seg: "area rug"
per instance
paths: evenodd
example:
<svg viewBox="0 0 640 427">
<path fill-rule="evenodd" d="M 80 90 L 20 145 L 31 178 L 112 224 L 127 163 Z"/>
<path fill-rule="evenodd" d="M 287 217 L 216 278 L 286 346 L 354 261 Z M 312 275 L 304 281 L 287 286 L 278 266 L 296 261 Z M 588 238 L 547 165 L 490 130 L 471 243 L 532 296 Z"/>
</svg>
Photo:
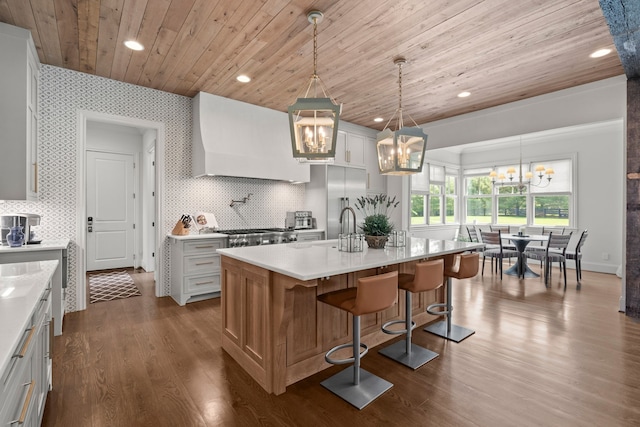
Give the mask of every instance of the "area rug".
<svg viewBox="0 0 640 427">
<path fill-rule="evenodd" d="M 94 274 L 89 274 L 89 285 L 90 303 L 120 299 L 141 295 L 140 291 L 135 285 L 133 280 L 127 271 L 114 271 Z"/>
</svg>

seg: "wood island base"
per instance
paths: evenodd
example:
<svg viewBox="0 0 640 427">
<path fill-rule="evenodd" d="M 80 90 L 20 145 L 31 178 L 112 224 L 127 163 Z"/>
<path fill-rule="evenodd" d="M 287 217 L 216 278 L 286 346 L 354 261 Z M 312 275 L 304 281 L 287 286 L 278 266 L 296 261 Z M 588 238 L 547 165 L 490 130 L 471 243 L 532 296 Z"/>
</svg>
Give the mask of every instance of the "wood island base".
<svg viewBox="0 0 640 427">
<path fill-rule="evenodd" d="M 222 347 L 268 392 L 278 395 L 285 392 L 287 386 L 332 366 L 324 361 L 324 355 L 331 347 L 352 341 L 352 327 L 349 315 L 345 312 L 315 301 L 318 295 L 335 290 L 356 286 L 358 278 L 396 270 L 400 273 L 413 273 L 416 260 L 408 262 L 336 275 L 330 277 L 303 281 L 222 255 L 221 262 Z M 387 321 L 404 318 L 404 304 L 400 303 L 383 312 L 361 316 L 362 341 L 371 348 L 396 337 L 382 332 L 381 325 Z M 444 292 L 442 287 L 434 291 L 424 292 L 413 297 L 413 320 L 418 326 L 439 318 L 424 312 L 427 306 L 435 302 L 444 302 Z M 398 301 L 404 301 L 404 291 L 399 290 Z"/>
</svg>

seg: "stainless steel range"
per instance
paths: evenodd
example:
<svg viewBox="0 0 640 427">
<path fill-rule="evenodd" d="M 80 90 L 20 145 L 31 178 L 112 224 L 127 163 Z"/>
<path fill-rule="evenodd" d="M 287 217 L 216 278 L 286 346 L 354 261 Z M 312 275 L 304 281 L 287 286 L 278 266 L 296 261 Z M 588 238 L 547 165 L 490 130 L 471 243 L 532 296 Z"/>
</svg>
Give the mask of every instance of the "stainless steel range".
<svg viewBox="0 0 640 427">
<path fill-rule="evenodd" d="M 297 232 L 294 230 L 279 228 L 272 228 L 268 229 L 244 229 L 218 230 L 215 232 L 228 235 L 228 247 L 232 248 L 237 247 L 263 245 L 285 243 L 293 242 L 297 241 Z"/>
</svg>

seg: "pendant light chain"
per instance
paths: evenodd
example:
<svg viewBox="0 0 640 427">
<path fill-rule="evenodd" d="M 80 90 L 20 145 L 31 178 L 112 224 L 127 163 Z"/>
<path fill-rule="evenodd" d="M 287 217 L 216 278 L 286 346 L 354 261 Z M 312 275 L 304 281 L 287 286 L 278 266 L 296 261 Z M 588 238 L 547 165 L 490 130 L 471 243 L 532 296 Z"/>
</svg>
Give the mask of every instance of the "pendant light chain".
<svg viewBox="0 0 640 427">
<path fill-rule="evenodd" d="M 399 109 L 398 107 L 399 113 L 399 125 L 398 129 L 400 129 L 404 126 L 403 122 L 402 109 L 402 62 L 398 62 L 399 72 Z"/>
<path fill-rule="evenodd" d="M 317 18 L 314 17 L 313 20 L 314 27 L 313 28 L 313 39 L 314 43 L 313 47 L 314 55 L 313 59 L 314 63 L 313 76 L 315 78 L 317 78 Z"/>
</svg>

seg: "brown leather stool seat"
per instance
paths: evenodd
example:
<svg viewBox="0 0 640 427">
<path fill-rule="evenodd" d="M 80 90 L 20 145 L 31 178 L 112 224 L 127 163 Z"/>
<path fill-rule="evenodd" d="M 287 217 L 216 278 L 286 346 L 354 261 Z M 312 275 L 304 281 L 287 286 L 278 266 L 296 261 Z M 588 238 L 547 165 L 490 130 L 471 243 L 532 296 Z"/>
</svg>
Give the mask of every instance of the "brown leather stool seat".
<svg viewBox="0 0 640 427">
<path fill-rule="evenodd" d="M 393 386 L 391 383 L 360 368 L 360 360 L 368 351 L 368 347 L 360 341 L 360 316 L 385 310 L 395 304 L 397 299 L 398 277 L 397 271 L 358 279 L 357 287 L 335 291 L 319 295 L 316 300 L 353 314 L 353 342 L 336 346 L 325 354 L 325 360 L 332 364 L 344 364 L 353 362 L 353 366 L 345 369 L 322 382 L 321 385 L 359 409 L 363 408 Z M 353 352 L 353 357 L 345 359 L 332 359 L 331 356 L 335 351 L 352 346 Z M 361 347 L 364 351 L 360 352 Z"/>
<path fill-rule="evenodd" d="M 415 370 L 438 356 L 435 352 L 416 345 L 411 342 L 412 330 L 417 326 L 412 320 L 412 294 L 436 289 L 444 285 L 444 263 L 442 259 L 417 263 L 415 267 L 415 274 L 400 274 L 398 280 L 398 288 L 405 291 L 405 311 L 406 315 L 404 320 L 396 320 L 385 323 L 382 327 L 382 331 L 388 334 L 406 334 L 404 341 L 399 341 L 378 351 L 382 354 Z M 405 329 L 389 329 L 390 325 L 405 323 Z"/>
<path fill-rule="evenodd" d="M 478 274 L 479 266 L 479 253 L 474 253 L 457 254 L 444 257 L 444 275 L 447 279 L 446 294 L 446 303 L 432 304 L 425 310 L 432 315 L 445 315 L 447 319 L 433 323 L 424 328 L 425 331 L 430 332 L 450 340 L 457 342 L 461 341 L 476 332 L 475 331 L 456 325 L 452 325 L 451 316 L 453 310 L 452 301 L 452 278 L 463 279 L 473 277 Z M 435 310 L 439 308 L 444 308 L 441 310 Z"/>
</svg>

